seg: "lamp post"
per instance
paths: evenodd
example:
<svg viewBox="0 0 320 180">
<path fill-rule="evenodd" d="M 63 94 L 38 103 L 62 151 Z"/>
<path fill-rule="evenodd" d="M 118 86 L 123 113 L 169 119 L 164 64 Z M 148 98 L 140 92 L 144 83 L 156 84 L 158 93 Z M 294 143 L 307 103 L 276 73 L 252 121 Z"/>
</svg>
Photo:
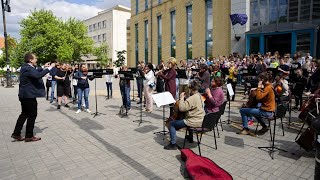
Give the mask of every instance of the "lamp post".
<svg viewBox="0 0 320 180">
<path fill-rule="evenodd" d="M 6 0 L 6 2 L 3 1 L 5 0 L 1 0 L 2 9 L 3 21 L 4 30 L 5 46 L 5 54 L 6 60 L 7 70 L 6 74 L 7 84 L 6 88 L 10 88 L 13 87 L 12 84 L 11 78 L 11 74 L 9 62 L 8 53 L 8 44 L 7 37 L 6 24 L 5 11 L 10 12 L 11 12 L 11 8 L 9 4 L 10 4 L 10 0 Z"/>
</svg>

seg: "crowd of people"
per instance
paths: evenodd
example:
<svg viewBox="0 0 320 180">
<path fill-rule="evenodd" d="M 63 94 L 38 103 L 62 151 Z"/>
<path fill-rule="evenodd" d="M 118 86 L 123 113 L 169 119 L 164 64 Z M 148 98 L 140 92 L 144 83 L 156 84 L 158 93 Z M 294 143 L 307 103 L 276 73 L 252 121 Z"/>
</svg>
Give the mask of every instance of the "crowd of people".
<svg viewBox="0 0 320 180">
<path fill-rule="evenodd" d="M 301 108 L 302 104 L 302 94 L 306 91 L 313 91 L 318 88 L 320 80 L 320 61 L 312 58 L 308 53 L 305 57 L 298 53 L 293 55 L 287 54 L 280 56 L 278 52 L 273 53 L 275 54 L 268 53 L 264 55 L 257 54 L 241 57 L 237 54 L 233 54 L 210 59 L 198 58 L 191 60 L 180 60 L 179 62 L 174 58 L 169 58 L 166 62 L 162 61 L 158 66 L 148 63 L 140 62 L 136 68 L 131 68 L 131 70 L 136 69 L 136 83 L 139 99 L 138 104 L 145 103 L 145 112 L 153 112 L 153 104 L 152 94 L 167 91 L 178 101 L 178 111 L 185 112 L 183 118 L 177 119 L 169 122 L 175 112 L 174 105 L 170 106 L 170 114 L 168 120 L 168 127 L 170 131 L 171 142 L 164 149 L 176 149 L 175 130 L 188 126 L 195 127 L 200 127 L 205 113 L 217 113 L 225 100 L 235 101 L 235 95 L 229 98 L 229 94 L 224 92 L 222 88 L 225 83 L 231 83 L 234 92 L 236 92 L 237 86 L 250 84 L 250 88 L 249 93 L 256 92 L 255 98 L 259 105 L 254 107 L 245 107 L 241 108 L 240 112 L 243 124 L 243 130 L 238 134 L 249 134 L 248 122 L 253 119 L 257 119 L 262 126 L 260 133 L 265 133 L 268 129 L 261 117 L 270 116 L 274 113 L 276 105 L 275 104 L 289 99 L 292 94 L 295 98 L 295 109 Z M 23 79 L 34 78 L 38 81 L 46 75 L 47 101 L 50 93 L 50 103 L 53 103 L 56 98 L 54 96 L 56 91 L 58 104 L 56 109 L 60 109 L 63 102 L 65 107 L 69 107 L 69 98 L 73 97 L 73 102 L 78 104 L 76 113 L 80 113 L 83 110 L 90 113 L 88 96 L 90 91 L 89 80 L 93 80 L 88 75 L 88 68 L 84 64 L 72 66 L 64 63 L 58 63 L 56 58 L 44 66 L 49 68 L 42 71 L 38 70 L 36 75 L 29 75 L 30 67 L 36 67 L 36 56 L 33 54 L 27 54 L 25 60 L 28 72 L 21 71 L 21 79 L 19 96 L 23 110 L 19 118 L 14 132 L 12 137 L 18 140 L 23 139 L 20 135 L 21 127 L 27 116 L 34 116 L 30 119 L 35 119 L 36 113 L 26 115 L 25 108 Z M 120 78 L 119 85 L 122 98 L 122 104 L 129 112 L 131 109 L 130 89 L 132 84 L 130 80 Z M 110 74 L 105 76 L 107 93 L 107 98 L 112 98 L 112 82 L 114 77 L 120 77 Z M 120 71 L 129 71 L 130 69 L 126 66 L 122 66 Z M 33 138 L 31 131 L 31 125 L 28 132 L 28 138 Z M 189 132 L 188 140 L 192 142 L 192 132 Z M 39 140 L 35 138 L 29 141 Z M 249 81 L 254 78 L 256 81 Z"/>
</svg>

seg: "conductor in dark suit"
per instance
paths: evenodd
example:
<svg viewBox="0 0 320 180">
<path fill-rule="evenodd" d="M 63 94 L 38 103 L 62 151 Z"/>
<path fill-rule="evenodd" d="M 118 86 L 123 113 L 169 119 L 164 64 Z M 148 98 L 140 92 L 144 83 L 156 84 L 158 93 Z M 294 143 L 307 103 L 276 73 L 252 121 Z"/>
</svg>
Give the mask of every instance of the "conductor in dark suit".
<svg viewBox="0 0 320 180">
<path fill-rule="evenodd" d="M 36 116 L 37 118 L 37 102 L 36 97 L 45 97 L 45 89 L 42 77 L 46 75 L 54 66 L 55 68 L 55 63 L 52 63 L 49 67 L 49 63 L 45 64 L 46 69 L 37 68 L 37 56 L 31 53 L 27 53 L 24 58 L 25 64 L 21 66 L 20 74 L 19 95 L 19 100 L 21 104 L 22 111 L 18 119 L 13 133 L 11 137 L 18 141 L 22 141 L 29 142 L 41 140 L 41 138 L 33 136 L 33 132 Z M 26 128 L 26 132 L 24 139 L 21 135 L 21 131 L 24 124 L 27 119 Z"/>
</svg>

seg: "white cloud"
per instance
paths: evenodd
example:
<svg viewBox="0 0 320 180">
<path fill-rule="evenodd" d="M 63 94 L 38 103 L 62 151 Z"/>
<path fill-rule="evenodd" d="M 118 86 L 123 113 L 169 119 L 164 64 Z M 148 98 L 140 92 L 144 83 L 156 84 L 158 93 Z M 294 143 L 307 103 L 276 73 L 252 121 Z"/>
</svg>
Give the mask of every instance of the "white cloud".
<svg viewBox="0 0 320 180">
<path fill-rule="evenodd" d="M 73 17 L 77 19 L 83 20 L 91 17 L 97 15 L 98 12 L 103 11 L 95 6 L 82 4 L 70 3 L 63 0 L 16 0 L 11 2 L 11 13 L 6 13 L 7 20 L 7 30 L 8 34 L 19 39 L 20 38 L 19 34 L 20 28 L 19 22 L 24 18 L 28 16 L 33 10 L 37 9 L 41 9 L 52 10 L 55 15 L 64 19 L 68 19 L 69 17 Z M 0 31 L 2 35 L 3 33 L 2 17 L 0 23 Z"/>
</svg>

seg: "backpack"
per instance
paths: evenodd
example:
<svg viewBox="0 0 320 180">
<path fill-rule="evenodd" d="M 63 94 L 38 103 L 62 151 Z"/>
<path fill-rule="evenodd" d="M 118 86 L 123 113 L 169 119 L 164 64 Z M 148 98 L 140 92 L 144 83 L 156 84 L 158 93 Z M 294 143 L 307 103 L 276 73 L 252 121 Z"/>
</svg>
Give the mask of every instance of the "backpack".
<svg viewBox="0 0 320 180">
<path fill-rule="evenodd" d="M 185 163 L 186 170 L 188 174 L 190 179 L 199 180 L 211 180 L 215 179 L 224 180 L 231 180 L 233 179 L 231 175 L 223 169 L 216 164 L 211 160 L 205 157 L 200 156 L 194 153 L 192 150 L 188 149 L 181 149 L 181 158 Z"/>
</svg>

